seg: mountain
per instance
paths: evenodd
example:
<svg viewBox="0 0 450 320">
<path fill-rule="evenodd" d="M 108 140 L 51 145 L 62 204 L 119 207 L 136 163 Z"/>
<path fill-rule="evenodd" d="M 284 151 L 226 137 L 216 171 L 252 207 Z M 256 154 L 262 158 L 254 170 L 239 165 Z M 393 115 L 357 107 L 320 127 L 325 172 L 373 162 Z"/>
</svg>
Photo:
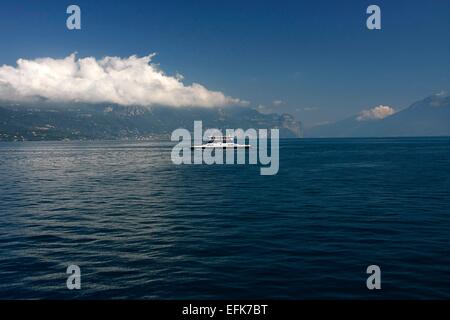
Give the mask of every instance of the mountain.
<svg viewBox="0 0 450 320">
<path fill-rule="evenodd" d="M 280 128 L 280 137 L 293 138 L 301 136 L 301 126 L 290 114 L 262 114 L 253 109 L 242 107 L 204 108 L 182 108 L 156 107 L 146 108 L 134 106 L 130 107 L 107 104 L 58 106 L 42 105 L 14 105 L 3 103 L 0 107 L 0 141 L 29 140 L 57 140 L 68 139 L 72 140 L 113 139 L 146 139 L 153 136 L 169 136 L 176 128 L 185 128 L 193 131 L 194 120 L 202 120 L 204 130 L 208 128 L 216 128 L 221 129 Z"/>
<path fill-rule="evenodd" d="M 385 137 L 408 136 L 450 136 L 450 97 L 442 95 L 433 95 L 415 103 L 409 107 L 382 119 L 361 120 L 361 115 L 356 115 L 338 122 L 314 127 L 305 132 L 305 137 Z"/>
</svg>

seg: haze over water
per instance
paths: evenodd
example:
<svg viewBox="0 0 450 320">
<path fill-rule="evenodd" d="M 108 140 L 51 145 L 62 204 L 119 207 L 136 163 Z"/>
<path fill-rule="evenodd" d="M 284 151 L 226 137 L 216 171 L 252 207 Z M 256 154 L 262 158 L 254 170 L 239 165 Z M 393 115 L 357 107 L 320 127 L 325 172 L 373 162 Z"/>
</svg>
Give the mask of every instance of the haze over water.
<svg viewBox="0 0 450 320">
<path fill-rule="evenodd" d="M 173 165 L 170 159 L 172 143 L 163 141 L 141 142 L 44 142 L 0 143 L 0 298 L 123 298 L 210 299 L 229 298 L 346 299 L 351 298 L 404 299 L 450 298 L 450 138 L 350 139 L 280 140 L 280 169 L 276 176 L 261 176 L 258 165 Z M 366 267 L 373 264 L 380 265 L 382 274 L 382 290 L 370 291 L 366 289 Z M 66 287 L 66 267 L 71 264 L 80 265 L 82 289 L 69 291 Z"/>
</svg>

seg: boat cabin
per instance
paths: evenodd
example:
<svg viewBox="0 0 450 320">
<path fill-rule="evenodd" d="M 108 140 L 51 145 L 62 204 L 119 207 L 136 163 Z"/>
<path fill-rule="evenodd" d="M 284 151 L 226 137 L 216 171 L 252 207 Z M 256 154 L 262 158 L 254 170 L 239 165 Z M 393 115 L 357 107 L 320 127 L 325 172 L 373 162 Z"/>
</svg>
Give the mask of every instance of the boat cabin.
<svg viewBox="0 0 450 320">
<path fill-rule="evenodd" d="M 233 138 L 230 136 L 210 136 L 208 142 L 209 143 L 233 143 Z"/>
</svg>

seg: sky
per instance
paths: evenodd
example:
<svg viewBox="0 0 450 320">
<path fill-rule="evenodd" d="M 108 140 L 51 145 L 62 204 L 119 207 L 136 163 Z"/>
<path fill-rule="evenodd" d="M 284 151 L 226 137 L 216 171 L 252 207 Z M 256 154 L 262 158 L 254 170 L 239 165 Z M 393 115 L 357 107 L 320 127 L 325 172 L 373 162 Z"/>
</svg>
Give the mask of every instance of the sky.
<svg viewBox="0 0 450 320">
<path fill-rule="evenodd" d="M 119 77 L 137 77 L 137 89 L 128 94 L 115 95 L 111 101 L 163 103 L 181 106 L 193 103 L 240 104 L 267 112 L 289 112 L 303 122 L 306 127 L 339 120 L 378 106 L 385 106 L 399 110 L 424 97 L 450 89 L 450 0 L 420 1 L 330 1 L 265 1 L 261 0 L 193 1 L 61 1 L 13 1 L 5 0 L 0 6 L 0 80 L 18 88 L 15 92 L 34 92 L 43 88 L 31 87 L 34 64 L 15 65 L 19 58 L 29 62 L 38 58 L 65 59 L 68 68 L 93 65 L 99 73 L 84 72 L 86 87 L 92 88 L 92 84 L 101 74 L 107 87 L 119 86 L 128 92 L 130 83 L 121 81 L 108 70 L 113 69 L 115 75 L 119 65 L 130 63 L 132 72 Z M 66 8 L 71 4 L 77 4 L 81 9 L 81 30 L 68 30 L 66 26 Z M 375 4 L 381 8 L 381 30 L 370 30 L 366 28 L 367 6 Z M 67 85 L 44 84 L 50 93 L 64 95 L 78 86 L 68 80 Z M 158 79 L 158 99 L 144 92 L 146 87 L 153 84 Z M 83 99 L 96 99 L 111 92 L 87 92 L 83 91 Z M 133 55 L 138 56 L 134 61 L 128 58 Z M 104 57 L 119 57 L 115 61 Z"/>
</svg>

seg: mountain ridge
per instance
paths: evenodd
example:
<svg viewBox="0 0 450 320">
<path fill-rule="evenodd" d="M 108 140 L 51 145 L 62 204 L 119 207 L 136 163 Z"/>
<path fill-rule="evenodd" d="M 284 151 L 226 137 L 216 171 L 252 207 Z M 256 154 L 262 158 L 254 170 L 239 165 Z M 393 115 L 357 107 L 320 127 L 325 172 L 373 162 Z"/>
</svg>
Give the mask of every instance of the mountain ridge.
<svg viewBox="0 0 450 320">
<path fill-rule="evenodd" d="M 450 136 L 450 97 L 442 95 L 433 95 L 413 103 L 408 107 L 382 119 L 374 119 L 361 122 L 359 114 L 333 123 L 319 126 L 308 129 L 305 133 L 305 137 L 374 137 L 439 136 Z"/>
<path fill-rule="evenodd" d="M 156 106 L 147 108 L 136 106 L 123 106 L 115 104 L 97 104 L 93 105 L 81 104 L 74 104 L 63 106 L 47 104 L 21 105 L 4 103 L 0 105 L 0 141 L 43 140 L 65 140 L 132 139 L 143 140 L 158 136 L 168 137 L 174 129 L 180 128 L 193 129 L 194 120 L 202 120 L 204 129 L 209 128 L 228 129 L 249 128 L 262 129 L 279 128 L 281 137 L 290 138 L 299 138 L 302 134 L 301 123 L 297 121 L 290 114 L 263 114 L 251 108 L 236 106 L 217 108 L 189 107 L 179 108 Z"/>
</svg>

